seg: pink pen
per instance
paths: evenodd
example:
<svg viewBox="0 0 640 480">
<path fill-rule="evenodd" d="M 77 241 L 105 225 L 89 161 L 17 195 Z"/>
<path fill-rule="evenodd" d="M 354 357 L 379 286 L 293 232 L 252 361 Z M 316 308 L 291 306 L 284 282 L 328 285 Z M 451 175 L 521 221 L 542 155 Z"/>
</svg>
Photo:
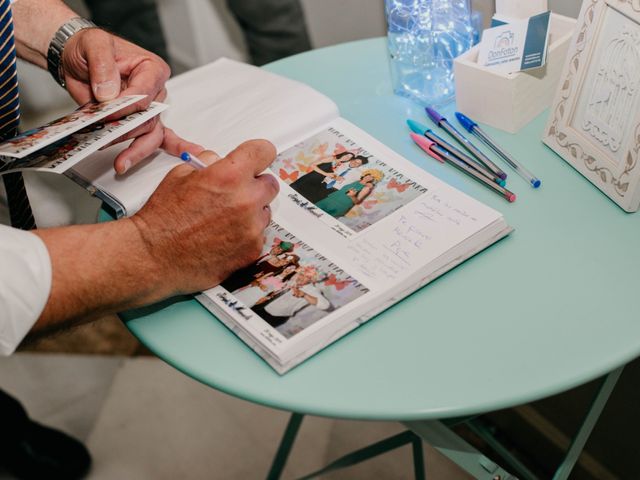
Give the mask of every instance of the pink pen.
<svg viewBox="0 0 640 480">
<path fill-rule="evenodd" d="M 418 146 L 422 149 L 429 155 L 441 163 L 445 163 L 445 160 L 436 153 L 432 148 L 438 144 L 423 136 L 414 133 L 410 133 L 411 137 Z"/>
</svg>

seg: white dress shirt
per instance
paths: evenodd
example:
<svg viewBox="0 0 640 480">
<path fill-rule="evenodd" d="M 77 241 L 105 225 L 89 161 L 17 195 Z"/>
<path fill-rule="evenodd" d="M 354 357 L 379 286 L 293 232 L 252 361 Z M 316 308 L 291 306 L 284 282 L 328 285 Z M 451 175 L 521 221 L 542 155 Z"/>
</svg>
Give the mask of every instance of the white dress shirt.
<svg viewBox="0 0 640 480">
<path fill-rule="evenodd" d="M 50 293 L 52 278 L 51 261 L 46 246 L 39 237 L 34 234 L 9 227 L 9 218 L 3 183 L 0 178 L 0 356 L 12 354 L 41 315 Z M 95 222 L 100 203 L 85 191 L 63 176 L 51 174 L 34 174 L 28 171 L 24 176 L 36 223 L 40 227 L 47 227 L 78 223 L 90 223 Z"/>
<path fill-rule="evenodd" d="M 3 183 L 0 178 L 0 355 L 11 355 L 38 319 L 47 301 L 51 287 L 51 262 L 45 245 L 36 235 L 6 226 L 10 224 Z M 94 223 L 97 217 L 100 201 L 92 197 L 84 190 L 62 175 L 43 173 L 25 172 L 24 177 L 35 220 L 38 227 L 51 227 L 71 224 Z"/>
<path fill-rule="evenodd" d="M 42 240 L 34 234 L 9 227 L 1 224 L 8 221 L 8 210 L 2 197 L 0 204 L 0 355 L 9 355 L 13 353 L 40 316 L 48 298 L 51 286 L 51 263 L 47 249 Z M 18 0 L 9 0 L 13 3 Z"/>
<path fill-rule="evenodd" d="M 52 278 L 51 264 L 47 248 L 40 238 L 32 233 L 12 228 L 4 225 L 0 225 L 0 355 L 9 355 L 13 352 L 33 326 L 42 312 L 49 296 Z"/>
<path fill-rule="evenodd" d="M 264 307 L 266 312 L 273 316 L 280 317 L 291 317 L 304 308 L 310 305 L 306 298 L 294 296 L 291 289 L 281 296 L 272 301 Z M 304 293 L 316 298 L 317 302 L 313 307 L 323 310 L 328 310 L 331 306 L 328 300 L 325 298 L 320 290 L 311 284 L 308 284 L 298 288 Z"/>
<path fill-rule="evenodd" d="M 340 180 L 326 179 L 324 181 L 333 188 L 338 190 L 342 188 L 342 187 L 351 183 L 359 181 L 363 170 L 362 166 L 354 168 L 351 168 L 348 163 L 338 168 L 334 173 L 340 177 Z"/>
</svg>

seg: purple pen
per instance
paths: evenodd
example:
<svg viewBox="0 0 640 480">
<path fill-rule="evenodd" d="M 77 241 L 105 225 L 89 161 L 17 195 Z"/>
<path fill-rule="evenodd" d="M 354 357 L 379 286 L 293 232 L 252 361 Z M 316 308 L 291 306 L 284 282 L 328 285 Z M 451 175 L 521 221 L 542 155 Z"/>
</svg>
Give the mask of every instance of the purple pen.
<svg viewBox="0 0 640 480">
<path fill-rule="evenodd" d="M 504 172 L 496 165 L 481 151 L 461 133 L 452 125 L 448 122 L 446 118 L 439 113 L 432 107 L 428 107 L 425 109 L 427 114 L 438 126 L 442 128 L 454 138 L 468 151 L 492 172 L 501 179 L 505 180 L 507 177 L 506 173 Z"/>
</svg>

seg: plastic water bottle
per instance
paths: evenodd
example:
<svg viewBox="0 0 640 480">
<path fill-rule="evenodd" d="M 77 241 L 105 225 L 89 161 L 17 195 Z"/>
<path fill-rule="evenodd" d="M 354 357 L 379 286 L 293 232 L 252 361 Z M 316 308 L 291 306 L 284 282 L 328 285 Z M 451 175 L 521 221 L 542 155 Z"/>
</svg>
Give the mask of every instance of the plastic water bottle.
<svg viewBox="0 0 640 480">
<path fill-rule="evenodd" d="M 385 0 L 386 14 L 388 26 L 388 44 L 393 88 L 395 93 L 415 100 L 424 105 L 442 105 L 454 98 L 453 59 L 473 46 L 474 35 L 471 20 L 469 0 Z"/>
</svg>

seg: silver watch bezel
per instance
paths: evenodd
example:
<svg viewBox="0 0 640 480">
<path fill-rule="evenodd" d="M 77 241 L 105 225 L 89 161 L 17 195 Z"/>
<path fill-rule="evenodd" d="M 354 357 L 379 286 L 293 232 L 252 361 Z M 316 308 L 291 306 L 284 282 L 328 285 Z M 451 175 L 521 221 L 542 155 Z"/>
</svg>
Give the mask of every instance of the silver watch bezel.
<svg viewBox="0 0 640 480">
<path fill-rule="evenodd" d="M 66 88 L 62 63 L 62 55 L 67 42 L 71 38 L 77 33 L 85 29 L 92 28 L 98 28 L 97 25 L 90 21 L 81 17 L 75 17 L 64 23 L 55 33 L 49 45 L 47 55 L 47 66 L 49 71 L 58 84 L 64 88 Z"/>
</svg>

